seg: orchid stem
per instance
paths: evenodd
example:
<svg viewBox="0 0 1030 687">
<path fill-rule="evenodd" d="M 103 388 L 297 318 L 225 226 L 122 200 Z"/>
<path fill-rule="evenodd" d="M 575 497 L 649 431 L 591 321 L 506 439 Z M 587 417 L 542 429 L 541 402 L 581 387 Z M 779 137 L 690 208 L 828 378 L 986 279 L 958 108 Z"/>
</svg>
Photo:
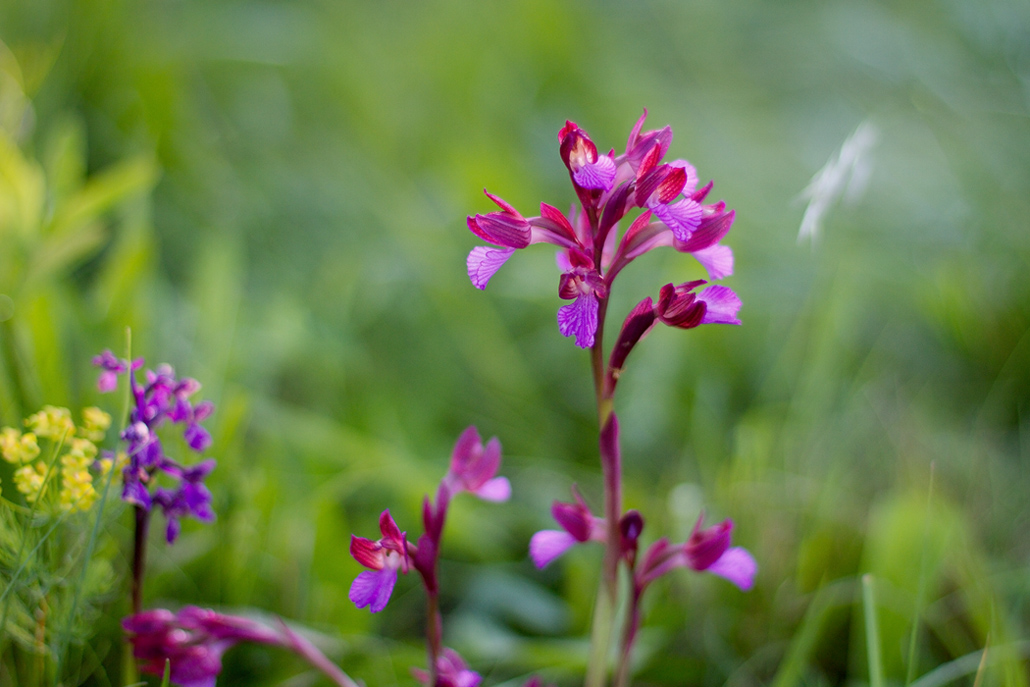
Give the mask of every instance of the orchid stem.
<svg viewBox="0 0 1030 687">
<path fill-rule="evenodd" d="M 437 662 L 442 650 L 442 620 L 439 609 L 438 595 L 435 589 L 427 592 L 427 641 L 428 663 L 430 678 L 429 685 L 435 685 L 437 681 Z"/>
<path fill-rule="evenodd" d="M 621 466 L 617 463 L 610 465 L 602 458 L 602 465 L 605 488 L 605 499 L 604 510 L 607 522 L 607 534 L 602 572 L 594 614 L 591 638 L 591 648 L 584 687 L 602 687 L 606 684 L 615 611 L 618 597 L 618 571 L 620 536 L 618 523 L 621 509 Z M 591 358 L 598 412 L 599 436 L 603 431 L 613 415 L 613 400 L 606 387 L 606 374 L 603 351 L 603 335 L 608 301 L 607 297 L 599 299 L 597 328 Z"/>
<path fill-rule="evenodd" d="M 146 552 L 146 545 L 150 512 L 141 506 L 134 506 L 135 520 L 132 590 L 132 601 L 133 613 L 138 615 L 142 610 L 142 591 Z"/>
<path fill-rule="evenodd" d="M 630 675 L 630 660 L 635 639 L 641 622 L 640 611 L 640 599 L 642 590 L 638 588 L 635 582 L 630 582 L 633 586 L 630 597 L 629 608 L 627 613 L 625 629 L 616 675 L 615 687 L 628 687 Z"/>
</svg>

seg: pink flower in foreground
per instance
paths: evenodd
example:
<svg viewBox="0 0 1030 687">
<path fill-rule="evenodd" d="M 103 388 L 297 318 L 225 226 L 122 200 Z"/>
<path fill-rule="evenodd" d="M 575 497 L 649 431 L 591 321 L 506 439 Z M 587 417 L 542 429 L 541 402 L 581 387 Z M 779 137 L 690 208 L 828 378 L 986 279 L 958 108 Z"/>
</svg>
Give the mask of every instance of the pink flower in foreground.
<svg viewBox="0 0 1030 687">
<path fill-rule="evenodd" d="M 361 564 L 370 569 L 359 574 L 352 584 L 349 593 L 349 598 L 359 609 L 368 606 L 371 612 L 375 613 L 383 610 L 389 600 L 396 582 L 398 570 L 406 574 L 411 564 L 405 533 L 401 532 L 389 513 L 387 509 L 380 515 L 380 528 L 383 536 L 376 541 L 352 535 L 350 550 L 352 556 Z"/>
<path fill-rule="evenodd" d="M 159 676 L 164 674 L 166 660 L 170 667 L 170 681 L 182 687 L 213 687 L 222 669 L 221 658 L 226 651 L 239 642 L 251 642 L 281 647 L 299 655 L 341 687 L 356 687 L 355 683 L 308 641 L 291 630 L 280 620 L 278 628 L 272 628 L 249 618 L 227 615 L 193 606 L 187 606 L 176 613 L 163 609 L 148 610 L 128 617 L 121 621 L 142 671 Z"/>
<path fill-rule="evenodd" d="M 744 591 L 751 589 L 757 570 L 757 563 L 748 551 L 741 547 L 730 547 L 733 521 L 727 520 L 705 529 L 700 528 L 704 517 L 702 512 L 689 539 L 685 544 L 672 544 L 665 538 L 656 541 L 646 552 L 637 573 L 637 584 L 641 589 L 654 580 L 676 567 L 687 567 L 696 571 L 705 571 L 725 578 Z"/>
<path fill-rule="evenodd" d="M 543 568 L 564 553 L 575 544 L 590 541 L 604 541 L 606 534 L 604 519 L 595 517 L 574 487 L 573 492 L 575 503 L 554 502 L 552 506 L 552 515 L 562 528 L 561 530 L 544 530 L 536 532 L 531 539 L 529 547 L 531 559 L 538 568 Z"/>
</svg>

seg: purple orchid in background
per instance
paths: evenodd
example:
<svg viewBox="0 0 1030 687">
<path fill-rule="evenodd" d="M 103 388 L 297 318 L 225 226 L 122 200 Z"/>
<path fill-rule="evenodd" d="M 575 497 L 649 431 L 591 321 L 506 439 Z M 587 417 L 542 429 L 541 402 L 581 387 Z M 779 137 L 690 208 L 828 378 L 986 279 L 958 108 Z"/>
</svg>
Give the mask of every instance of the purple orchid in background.
<svg viewBox="0 0 1030 687">
<path fill-rule="evenodd" d="M 352 556 L 361 564 L 370 569 L 359 574 L 352 584 L 348 597 L 359 608 L 369 607 L 371 612 L 376 613 L 385 608 L 396 582 L 398 570 L 406 574 L 410 568 L 409 547 L 404 534 L 400 530 L 387 509 L 380 515 L 380 529 L 383 536 L 376 541 L 352 535 L 350 550 Z"/>
<path fill-rule="evenodd" d="M 339 687 L 357 687 L 356 683 L 331 662 L 312 644 L 295 633 L 280 621 L 278 628 L 272 628 L 249 618 L 227 615 L 193 606 L 188 606 L 175 613 L 161 608 L 138 613 L 124 619 L 122 623 L 142 671 L 159 676 L 164 673 L 166 660 L 170 666 L 170 680 L 181 687 L 213 687 L 222 669 L 221 659 L 224 653 L 238 643 L 249 642 L 281 647 L 296 653 L 325 674 Z"/>
<path fill-rule="evenodd" d="M 496 247 L 478 246 L 471 251 L 466 262 L 471 282 L 481 290 L 515 251 L 536 243 L 549 243 L 559 248 L 559 297 L 573 302 L 558 309 L 559 331 L 565 336 L 574 337 L 580 348 L 594 348 L 604 307 L 615 276 L 631 261 L 654 248 L 665 245 L 694 256 L 714 280 L 731 275 L 733 268 L 733 251 L 719 243 L 732 226 L 735 212 L 726 210 L 725 203 L 702 204 L 712 187 L 711 182 L 698 190 L 696 169 L 684 159 L 661 163 L 672 141 L 671 127 L 640 133 L 647 114 L 646 109 L 629 136 L 624 155 L 599 155 L 595 143 L 574 123 L 568 120 L 559 133 L 560 152 L 581 205 L 566 216 L 552 206 L 542 202 L 539 216 L 525 217 L 500 197 L 487 193 L 501 211 L 467 217 L 467 226 L 475 235 Z M 617 242 L 617 223 L 633 208 L 644 209 Z M 725 318 L 707 320 L 700 323 L 731 323 Z"/>
<path fill-rule="evenodd" d="M 730 547 L 733 522 L 729 519 L 705 529 L 701 527 L 704 517 L 702 512 L 688 541 L 683 544 L 672 544 L 666 539 L 661 539 L 652 544 L 645 554 L 635 577 L 635 584 L 642 589 L 659 577 L 676 567 L 686 567 L 699 572 L 704 571 L 725 578 L 744 591 L 751 589 L 757 570 L 757 563 L 748 551 L 741 547 Z"/>
<path fill-rule="evenodd" d="M 207 523 L 215 518 L 210 505 L 211 495 L 202 482 L 215 466 L 213 458 L 188 467 L 167 456 L 156 430 L 166 423 L 183 426 L 183 437 L 190 450 L 201 453 L 211 445 L 211 436 L 200 423 L 210 416 L 215 407 L 209 400 L 193 405 L 189 399 L 201 388 L 199 382 L 191 378 L 177 379 L 170 365 L 160 365 L 154 370 L 145 371 L 146 384 L 139 384 L 134 373 L 145 364 L 142 358 L 131 361 L 117 358 L 109 349 L 93 358 L 93 364 L 102 370 L 98 380 L 98 389 L 102 392 L 113 391 L 117 384 L 117 374 L 128 374 L 132 404 L 127 427 L 120 436 L 125 443 L 128 461 L 123 471 L 122 499 L 147 511 L 156 503 L 161 508 L 167 518 L 166 540 L 172 544 L 180 534 L 180 517 L 189 515 Z M 155 486 L 156 477 L 160 472 L 178 481 L 178 486 L 173 489 Z"/>
<path fill-rule="evenodd" d="M 531 539 L 529 547 L 531 559 L 538 568 L 543 568 L 577 543 L 583 543 L 589 541 L 604 541 L 606 536 L 605 519 L 594 516 L 577 490 L 573 488 L 574 503 L 554 502 L 552 506 L 552 515 L 557 523 L 561 526 L 562 530 L 542 530 L 535 533 Z"/>
<path fill-rule="evenodd" d="M 495 437 L 490 440 L 485 447 L 475 427 L 470 425 L 460 436 L 453 450 L 450 467 L 442 482 L 442 486 L 452 495 L 464 491 L 471 493 L 487 501 L 505 501 L 510 498 L 511 488 L 507 478 L 495 476 L 501 462 L 501 448 L 499 440 Z"/>
</svg>

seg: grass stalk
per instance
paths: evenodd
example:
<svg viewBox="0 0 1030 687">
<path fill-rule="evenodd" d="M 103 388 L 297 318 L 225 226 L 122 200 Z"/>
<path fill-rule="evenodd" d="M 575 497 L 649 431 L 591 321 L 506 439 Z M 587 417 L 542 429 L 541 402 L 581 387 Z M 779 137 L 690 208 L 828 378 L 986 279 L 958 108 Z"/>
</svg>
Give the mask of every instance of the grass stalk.
<svg viewBox="0 0 1030 687">
<path fill-rule="evenodd" d="M 875 597 L 874 580 L 873 575 L 866 573 L 862 578 L 863 600 L 867 651 L 869 670 L 870 687 L 883 687 L 884 682 L 879 631 Z"/>
<path fill-rule="evenodd" d="M 925 602 L 928 549 L 935 468 L 935 463 L 931 460 L 926 514 L 924 522 L 923 544 L 920 559 L 920 571 L 907 656 L 907 662 L 905 686 L 909 687 L 915 678 L 918 663 L 916 653 L 919 627 L 921 616 Z"/>
</svg>

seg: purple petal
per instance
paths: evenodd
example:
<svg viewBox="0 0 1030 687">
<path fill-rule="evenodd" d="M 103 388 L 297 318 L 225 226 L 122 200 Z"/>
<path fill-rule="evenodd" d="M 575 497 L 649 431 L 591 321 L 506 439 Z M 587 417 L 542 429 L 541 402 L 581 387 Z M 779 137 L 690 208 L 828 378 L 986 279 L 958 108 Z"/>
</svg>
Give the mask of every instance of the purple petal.
<svg viewBox="0 0 1030 687">
<path fill-rule="evenodd" d="M 702 208 L 700 204 L 690 198 L 684 198 L 673 203 L 664 204 L 660 203 L 652 203 L 648 205 L 649 209 L 671 230 L 676 239 L 687 242 L 693 232 L 700 224 L 702 217 Z"/>
<path fill-rule="evenodd" d="M 487 242 L 506 248 L 524 248 L 530 244 L 531 238 L 531 226 L 524 218 L 505 212 L 495 212 L 485 215 L 477 215 L 473 218 L 469 217 L 466 222 L 471 231 Z"/>
<path fill-rule="evenodd" d="M 740 320 L 736 316 L 741 306 L 741 302 L 738 296 L 729 288 L 721 285 L 715 285 L 707 288 L 697 296 L 698 300 L 706 302 L 707 310 L 702 320 L 702 324 L 715 323 L 741 325 Z"/>
<path fill-rule="evenodd" d="M 151 506 L 151 498 L 149 493 L 145 486 L 138 480 L 126 479 L 123 487 L 122 498 L 123 501 L 137 505 L 148 511 Z"/>
<path fill-rule="evenodd" d="M 349 592 L 349 598 L 359 609 L 368 606 L 372 614 L 383 610 L 388 602 L 397 579 L 397 570 L 390 567 L 384 567 L 381 571 L 363 571 L 353 582 Z"/>
<path fill-rule="evenodd" d="M 183 470 L 181 477 L 188 482 L 200 482 L 216 468 L 218 462 L 210 458 Z"/>
<path fill-rule="evenodd" d="M 484 290 L 489 281 L 496 272 L 511 256 L 515 252 L 515 248 L 492 248 L 484 246 L 479 246 L 471 250 L 467 259 L 467 267 L 469 277 L 475 287 Z"/>
<path fill-rule="evenodd" d="M 191 449 L 198 452 L 202 452 L 210 446 L 212 441 L 210 435 L 205 428 L 198 424 L 193 423 L 188 425 L 184 433 L 184 438 Z"/>
<path fill-rule="evenodd" d="M 575 183 L 581 187 L 587 189 L 609 191 L 615 178 L 617 169 L 614 160 L 609 156 L 603 155 L 598 157 L 597 162 L 585 164 L 576 171 L 573 176 Z"/>
<path fill-rule="evenodd" d="M 569 532 L 553 530 L 542 530 L 534 534 L 529 545 L 530 556 L 536 566 L 541 569 L 568 550 L 577 540 Z"/>
<path fill-rule="evenodd" d="M 715 245 L 705 249 L 694 251 L 691 253 L 706 270 L 710 278 L 714 280 L 725 278 L 733 273 L 734 260 L 732 251 L 728 246 L 720 245 Z"/>
<path fill-rule="evenodd" d="M 115 390 L 117 386 L 117 373 L 109 370 L 106 370 L 98 376 L 97 387 L 101 393 L 107 393 Z"/>
<path fill-rule="evenodd" d="M 589 541 L 593 528 L 594 518 L 590 511 L 577 496 L 577 502 L 572 504 L 555 501 L 552 506 L 551 513 L 554 518 L 562 528 L 580 542 Z"/>
<path fill-rule="evenodd" d="M 576 345 L 583 349 L 593 347 L 596 330 L 598 325 L 598 300 L 593 294 L 580 295 L 572 304 L 559 308 L 557 317 L 560 333 L 567 337 L 575 335 L 576 339 Z"/>
<path fill-rule="evenodd" d="M 707 568 L 707 572 L 723 577 L 744 591 L 748 591 L 752 588 L 757 569 L 757 563 L 751 554 L 742 547 L 731 547 L 713 564 Z"/>
<path fill-rule="evenodd" d="M 686 181 L 683 190 L 683 194 L 690 195 L 695 191 L 698 181 L 696 169 L 692 164 L 685 160 L 681 159 L 677 159 L 668 163 L 671 167 L 675 167 L 683 169 L 686 175 Z"/>
<path fill-rule="evenodd" d="M 724 204 L 720 203 L 715 206 L 702 207 L 702 219 L 697 228 L 688 241 L 675 244 L 676 249 L 682 252 L 694 252 L 717 244 L 728 232 L 732 227 L 735 217 L 735 211 L 725 211 Z"/>
<path fill-rule="evenodd" d="M 481 487 L 471 492 L 483 500 L 497 502 L 507 501 L 510 497 L 511 493 L 511 488 L 509 480 L 504 477 L 497 477 L 487 481 Z"/>
<path fill-rule="evenodd" d="M 166 535 L 166 540 L 168 544 L 173 544 L 176 540 L 181 530 L 181 525 L 179 520 L 176 516 L 171 516 L 166 514 L 167 518 Z"/>
</svg>

